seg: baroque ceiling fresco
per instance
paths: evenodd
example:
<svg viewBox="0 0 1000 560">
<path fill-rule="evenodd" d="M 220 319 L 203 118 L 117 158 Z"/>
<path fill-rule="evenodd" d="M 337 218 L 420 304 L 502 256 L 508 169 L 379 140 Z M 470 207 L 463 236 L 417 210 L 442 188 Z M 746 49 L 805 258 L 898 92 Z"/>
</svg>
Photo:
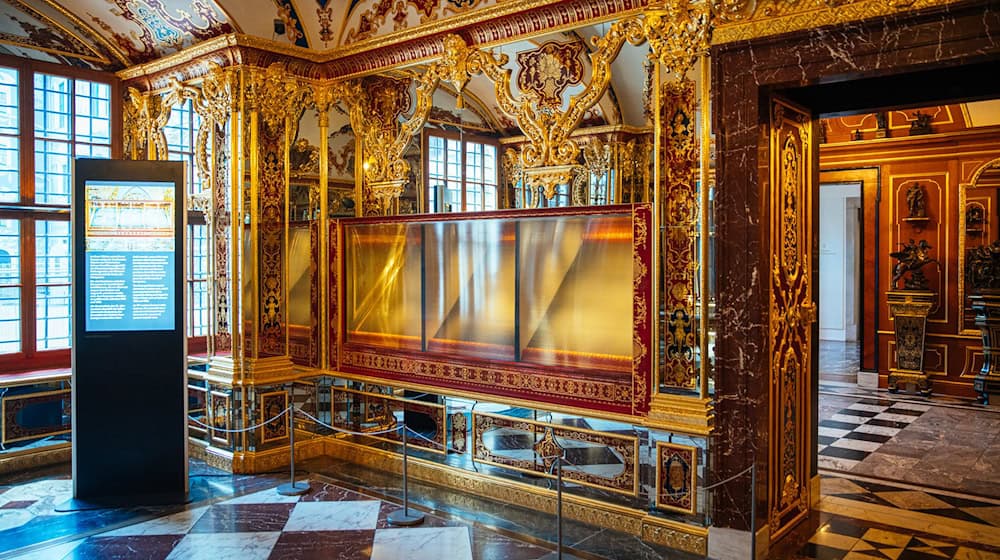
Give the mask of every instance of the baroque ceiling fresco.
<svg viewBox="0 0 1000 560">
<path fill-rule="evenodd" d="M 495 5 L 498 0 L 0 0 L 0 52 L 48 61 L 107 70 L 115 70 L 156 59 L 210 38 L 235 32 L 318 51 L 324 51 L 455 16 L 465 12 Z"/>
</svg>

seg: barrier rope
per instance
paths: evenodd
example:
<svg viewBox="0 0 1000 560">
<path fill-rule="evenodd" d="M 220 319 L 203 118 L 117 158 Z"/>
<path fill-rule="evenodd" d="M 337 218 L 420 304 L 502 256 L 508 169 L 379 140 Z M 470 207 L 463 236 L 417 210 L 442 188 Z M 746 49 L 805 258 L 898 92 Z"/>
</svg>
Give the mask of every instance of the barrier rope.
<svg viewBox="0 0 1000 560">
<path fill-rule="evenodd" d="M 405 424 L 398 424 L 392 428 L 380 431 L 370 432 L 357 432 L 336 427 L 321 421 L 308 413 L 300 409 L 296 409 L 295 412 L 308 418 L 317 424 L 341 433 L 358 436 L 370 436 L 379 435 L 396 431 L 401 427 L 405 427 Z"/>
<path fill-rule="evenodd" d="M 744 475 L 750 472 L 754 467 L 752 464 L 751 466 L 736 474 L 724 480 L 708 486 L 702 487 L 701 490 L 707 491 L 723 485 Z"/>
<path fill-rule="evenodd" d="M 208 425 L 189 415 L 188 419 L 193 422 L 206 428 L 216 431 L 226 433 L 241 433 L 246 432 L 260 428 L 280 418 L 289 412 L 293 408 L 290 406 L 275 416 L 258 424 L 249 427 L 238 429 L 224 429 Z"/>
</svg>

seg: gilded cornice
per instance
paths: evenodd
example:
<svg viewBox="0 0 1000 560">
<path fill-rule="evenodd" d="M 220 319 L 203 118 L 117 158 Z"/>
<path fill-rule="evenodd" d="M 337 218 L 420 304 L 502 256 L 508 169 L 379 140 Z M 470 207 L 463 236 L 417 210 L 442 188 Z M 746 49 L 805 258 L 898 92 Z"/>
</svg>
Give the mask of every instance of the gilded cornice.
<svg viewBox="0 0 1000 560">
<path fill-rule="evenodd" d="M 295 63 L 289 63 L 289 72 L 316 79 L 341 79 L 375 73 L 391 68 L 400 68 L 437 59 L 444 51 L 442 34 L 458 31 L 472 48 L 484 48 L 614 19 L 622 19 L 650 10 L 661 9 L 673 3 L 650 0 L 620 0 L 611 8 L 590 11 L 589 20 L 585 11 L 574 12 L 583 3 L 554 0 L 515 0 L 351 44 L 323 51 L 312 50 L 241 33 L 232 33 L 214 38 L 154 61 L 122 70 L 117 75 L 125 82 L 173 71 L 209 55 L 218 54 L 230 64 L 249 63 L 247 54 L 253 50 L 265 55 L 297 59 L 302 68 Z M 840 24 L 954 4 L 963 0 L 704 0 L 712 3 L 714 29 L 711 36 L 711 45 L 719 45 L 819 27 Z M 565 23 L 524 31 L 524 25 L 503 24 L 503 19 L 528 20 L 540 18 L 536 10 L 559 11 Z M 275 60 L 260 60 L 260 66 L 266 66 Z M 694 2 L 691 7 L 701 6 L 702 2 Z"/>
<path fill-rule="evenodd" d="M 820 27 L 841 24 L 957 3 L 963 0 L 713 0 L 717 21 L 713 36 L 712 45 L 718 45 Z"/>
</svg>

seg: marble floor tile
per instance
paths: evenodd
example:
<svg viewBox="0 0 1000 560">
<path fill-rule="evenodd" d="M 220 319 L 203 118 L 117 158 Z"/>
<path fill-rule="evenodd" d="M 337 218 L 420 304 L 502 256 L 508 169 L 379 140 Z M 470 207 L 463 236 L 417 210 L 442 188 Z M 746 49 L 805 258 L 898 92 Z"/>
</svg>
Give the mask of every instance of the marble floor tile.
<svg viewBox="0 0 1000 560">
<path fill-rule="evenodd" d="M 827 456 L 856 461 L 861 461 L 869 456 L 869 452 L 841 447 L 836 447 L 832 445 L 824 449 L 820 456 Z"/>
<path fill-rule="evenodd" d="M 472 551 L 474 560 L 538 560 L 549 554 L 548 550 L 526 542 L 512 539 L 490 531 L 472 528 Z M 564 559 L 569 555 L 564 554 Z"/>
<path fill-rule="evenodd" d="M 880 436 L 894 436 L 901 431 L 899 428 L 887 428 L 880 426 L 874 426 L 870 424 L 863 424 L 853 431 L 865 434 L 874 434 Z"/>
<path fill-rule="evenodd" d="M 374 530 L 377 524 L 381 503 L 378 499 L 365 501 L 321 502 L 301 502 L 295 505 L 284 527 L 284 531 L 331 531 L 346 530 L 350 531 L 369 530 Z"/>
<path fill-rule="evenodd" d="M 163 560 L 168 556 L 184 535 L 139 535 L 135 536 L 109 537 L 104 536 L 87 539 L 65 556 L 62 560 L 128 559 L 140 556 L 145 560 Z"/>
<path fill-rule="evenodd" d="M 902 509 L 915 510 L 932 509 L 949 508 L 951 505 L 924 492 L 918 491 L 895 491 L 893 492 L 879 492 L 875 494 L 885 500 Z"/>
<path fill-rule="evenodd" d="M 167 558 L 169 560 L 266 560 L 269 556 L 281 533 L 280 532 L 224 533 L 189 534 L 180 541 Z"/>
<path fill-rule="evenodd" d="M 872 452 L 880 448 L 883 444 L 880 442 L 875 442 L 853 439 L 844 438 L 838 440 L 831 444 L 832 447 L 836 447 L 860 451 Z"/>
<path fill-rule="evenodd" d="M 279 531 L 283 529 L 293 508 L 293 504 L 216 504 L 204 513 L 191 529 L 191 533 L 221 533 L 228 532 L 239 533 Z"/>
<path fill-rule="evenodd" d="M 927 405 L 915 403 L 905 402 L 897 402 L 893 403 L 892 407 L 896 409 L 902 409 L 925 412 L 930 410 L 933 408 L 931 405 Z"/>
<path fill-rule="evenodd" d="M 860 425 L 866 423 L 870 417 L 866 416 L 861 416 L 849 415 L 841 413 L 833 415 L 830 419 L 834 421 Z M 880 417 L 884 415 L 884 413 L 880 413 L 875 417 Z"/>
<path fill-rule="evenodd" d="M 371 560 L 472 560 L 472 554 L 468 528 L 463 527 L 424 528 L 385 529 L 378 531 L 375 536 L 372 549 Z"/>
<path fill-rule="evenodd" d="M 14 558 L 18 560 L 57 560 L 65 558 L 69 554 L 77 547 L 84 543 L 85 539 L 80 539 L 71 542 L 63 543 L 47 547 L 34 551 L 18 555 Z"/>
<path fill-rule="evenodd" d="M 1000 527 L 1000 506 L 987 506 L 983 507 L 972 507 L 960 508 L 965 512 L 986 522 L 996 527 Z"/>
<path fill-rule="evenodd" d="M 4 510 L 0 510 L 0 531 L 6 530 L 22 526 L 36 517 L 34 513 L 25 509 L 8 509 Z"/>
<path fill-rule="evenodd" d="M 168 535 L 175 534 L 182 535 L 187 533 L 208 509 L 208 507 L 199 507 L 148 521 L 135 524 L 102 534 L 109 537 L 116 536 L 155 535 Z"/>
<path fill-rule="evenodd" d="M 821 478 L 821 492 L 823 495 L 846 494 L 862 494 L 868 491 L 846 478 L 831 476 Z"/>
<path fill-rule="evenodd" d="M 1000 553 L 993 553 L 985 551 L 972 549 L 965 547 L 959 547 L 954 556 L 953 555 L 953 560 L 1000 560 Z"/>
<path fill-rule="evenodd" d="M 275 503 L 279 504 L 299 502 L 300 496 L 287 496 L 278 493 L 275 488 L 269 489 L 244 495 L 222 502 L 224 504 L 264 504 Z M 296 482 L 296 487 L 309 482 L 300 480 Z"/>
<path fill-rule="evenodd" d="M 817 462 L 818 468 L 822 469 L 845 472 L 850 471 L 861 462 L 859 461 L 850 460 L 822 455 L 817 456 Z"/>
<path fill-rule="evenodd" d="M 910 415 L 902 414 L 887 413 L 883 412 L 875 416 L 874 418 L 880 420 L 885 420 L 898 422 L 909 423 L 914 421 L 915 417 Z"/>
<path fill-rule="evenodd" d="M 299 502 L 326 501 L 339 501 L 362 500 L 369 500 L 371 498 L 359 493 L 330 484 L 325 483 L 321 484 L 315 483 L 311 485 L 311 491 L 301 496 Z"/>
<path fill-rule="evenodd" d="M 904 442 L 897 440 L 891 440 L 878 448 L 877 453 L 883 454 L 921 459 L 932 449 L 936 446 L 935 442 L 911 441 Z"/>
<path fill-rule="evenodd" d="M 905 474 L 918 463 L 921 459 L 880 454 L 876 452 L 869 455 L 866 459 L 855 466 L 851 471 L 855 473 L 873 476 L 889 480 L 905 480 Z"/>
<path fill-rule="evenodd" d="M 273 548 L 268 560 L 369 560 L 372 552 L 372 542 L 376 531 L 336 531 L 286 532 L 282 533 Z"/>
<path fill-rule="evenodd" d="M 820 426 L 818 429 L 818 435 L 832 437 L 836 438 L 840 438 L 851 432 L 849 430 L 843 429 L 839 429 Z"/>
<path fill-rule="evenodd" d="M 841 550 L 851 550 L 858 541 L 857 538 L 852 537 L 831 532 L 819 531 L 808 541 L 811 543 Z"/>
<path fill-rule="evenodd" d="M 846 407 L 847 409 L 852 410 L 856 410 L 879 413 L 883 412 L 889 407 L 876 405 L 867 404 L 856 402 Z"/>
</svg>

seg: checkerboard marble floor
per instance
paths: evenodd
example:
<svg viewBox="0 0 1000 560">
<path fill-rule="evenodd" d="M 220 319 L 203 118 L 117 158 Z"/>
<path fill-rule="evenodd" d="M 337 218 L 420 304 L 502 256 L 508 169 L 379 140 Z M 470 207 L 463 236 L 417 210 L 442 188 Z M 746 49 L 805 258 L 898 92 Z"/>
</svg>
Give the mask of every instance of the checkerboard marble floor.
<svg viewBox="0 0 1000 560">
<path fill-rule="evenodd" d="M 912 423 L 931 407 L 927 405 L 881 399 L 865 398 L 856 402 L 820 421 L 818 429 L 818 467 L 827 469 L 849 471 Z"/>
<path fill-rule="evenodd" d="M 163 516 L 70 542 L 30 551 L 18 558 L 78 559 L 127 558 L 205 560 L 303 559 L 374 560 L 404 559 L 408 560 L 539 559 L 553 556 L 550 550 L 492 532 L 427 514 L 424 524 L 416 527 L 397 528 L 389 525 L 386 515 L 401 507 L 324 482 L 311 482 L 311 492 L 303 496 L 281 496 L 273 488 Z"/>
<path fill-rule="evenodd" d="M 931 491 L 905 485 L 889 484 L 853 477 L 823 475 L 821 479 L 822 498 L 810 520 L 786 539 L 769 557 L 775 559 L 852 560 L 876 558 L 898 560 L 1000 560 L 1000 500 L 977 499 L 949 492 Z"/>
</svg>

